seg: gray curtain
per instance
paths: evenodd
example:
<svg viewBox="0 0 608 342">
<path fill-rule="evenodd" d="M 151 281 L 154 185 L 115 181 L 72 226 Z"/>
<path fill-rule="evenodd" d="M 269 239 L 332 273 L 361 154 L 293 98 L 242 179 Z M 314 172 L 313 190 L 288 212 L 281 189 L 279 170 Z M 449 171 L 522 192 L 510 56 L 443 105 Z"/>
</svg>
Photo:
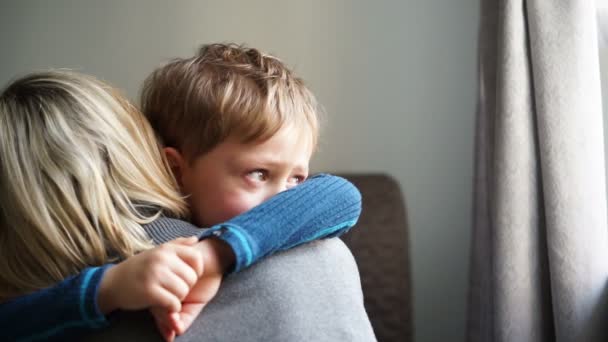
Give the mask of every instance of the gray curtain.
<svg viewBox="0 0 608 342">
<path fill-rule="evenodd" d="M 471 272 L 467 341 L 608 341 L 608 322 L 606 296 L 606 284 L 608 272 L 608 246 L 602 117 L 595 5 L 594 0 L 481 0 L 481 15 L 479 39 L 479 101 L 478 106 Z"/>
</svg>

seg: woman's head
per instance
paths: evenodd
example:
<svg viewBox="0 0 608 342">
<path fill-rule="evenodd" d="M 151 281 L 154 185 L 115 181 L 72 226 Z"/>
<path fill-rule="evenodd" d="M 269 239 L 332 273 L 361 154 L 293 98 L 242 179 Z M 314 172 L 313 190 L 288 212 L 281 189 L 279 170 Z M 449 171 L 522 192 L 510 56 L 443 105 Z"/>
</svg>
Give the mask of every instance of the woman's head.
<svg viewBox="0 0 608 342">
<path fill-rule="evenodd" d="M 51 71 L 28 75 L 9 84 L 0 95 L 0 299 L 46 286 L 80 270 L 85 266 L 102 264 L 116 257 L 125 257 L 151 246 L 140 225 L 154 218 L 160 210 L 179 215 L 184 213 L 184 204 L 175 189 L 173 180 L 162 158 L 152 130 L 144 117 L 115 90 L 92 77 L 65 71 Z"/>
</svg>

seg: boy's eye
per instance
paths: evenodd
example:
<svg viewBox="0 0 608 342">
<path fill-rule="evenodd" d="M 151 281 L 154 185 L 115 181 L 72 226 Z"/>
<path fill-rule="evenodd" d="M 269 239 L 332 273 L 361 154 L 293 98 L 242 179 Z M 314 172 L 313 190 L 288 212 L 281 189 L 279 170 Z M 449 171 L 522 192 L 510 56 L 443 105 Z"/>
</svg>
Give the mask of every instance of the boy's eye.
<svg viewBox="0 0 608 342">
<path fill-rule="evenodd" d="M 306 178 L 305 176 L 294 176 L 289 179 L 289 184 L 293 186 L 297 185 L 303 182 Z"/>
<path fill-rule="evenodd" d="M 268 172 L 265 170 L 255 170 L 248 173 L 247 176 L 249 178 L 252 180 L 262 182 L 267 180 L 268 178 Z"/>
</svg>

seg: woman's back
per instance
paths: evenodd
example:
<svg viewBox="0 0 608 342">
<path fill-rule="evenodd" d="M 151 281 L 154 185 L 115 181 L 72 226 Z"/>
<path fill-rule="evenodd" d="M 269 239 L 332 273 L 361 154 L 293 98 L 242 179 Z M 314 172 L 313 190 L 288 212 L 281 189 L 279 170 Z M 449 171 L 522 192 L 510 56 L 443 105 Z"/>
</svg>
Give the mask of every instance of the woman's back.
<svg viewBox="0 0 608 342">
<path fill-rule="evenodd" d="M 359 276 L 354 258 L 342 241 L 336 238 L 311 243 L 274 255 L 250 268 L 226 278 L 217 296 L 202 312 L 187 332 L 179 337 L 178 341 L 263 341 L 274 342 L 291 341 L 295 342 L 322 341 L 375 341 L 375 336 L 364 308 Z M 160 337 L 153 331 L 153 322 L 146 312 L 125 312 L 113 318 L 113 324 L 109 328 L 87 336 L 84 340 L 89 342 L 117 340 L 142 341 L 161 341 Z"/>
</svg>

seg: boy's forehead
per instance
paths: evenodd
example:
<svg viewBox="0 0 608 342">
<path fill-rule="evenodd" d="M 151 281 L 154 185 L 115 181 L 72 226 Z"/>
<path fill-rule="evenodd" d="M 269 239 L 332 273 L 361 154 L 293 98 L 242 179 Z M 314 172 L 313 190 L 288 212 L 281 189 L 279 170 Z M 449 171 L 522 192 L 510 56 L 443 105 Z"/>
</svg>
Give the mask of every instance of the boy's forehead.
<svg viewBox="0 0 608 342">
<path fill-rule="evenodd" d="M 211 151 L 199 156 L 194 159 L 208 159 L 208 157 L 216 159 L 231 159 L 242 162 L 256 162 L 270 165 L 293 164 L 297 164 L 306 169 L 314 151 L 313 140 L 312 134 L 310 130 L 291 127 L 286 127 L 280 129 L 270 137 L 266 139 L 260 139 L 248 142 L 244 142 L 239 135 L 232 135 L 214 147 Z"/>
<path fill-rule="evenodd" d="M 317 132 L 313 130 L 311 125 L 293 122 L 288 122 L 273 130 L 274 132 L 269 136 L 259 138 L 248 141 L 244 138 L 244 134 L 237 132 L 232 133 L 223 141 L 230 141 L 237 142 L 245 146 L 254 146 L 263 144 L 278 137 L 287 135 L 292 137 L 298 144 L 307 144 L 311 145 L 316 144 Z M 317 146 L 312 146 L 313 151 Z"/>
<path fill-rule="evenodd" d="M 270 166 L 283 166 L 289 164 L 294 166 L 298 166 L 302 168 L 307 168 L 311 157 L 311 152 L 309 146 L 301 146 L 295 147 L 284 145 L 280 145 L 276 148 L 259 148 L 255 146 L 248 148 L 237 149 L 233 159 L 245 162 L 255 162 Z"/>
</svg>

